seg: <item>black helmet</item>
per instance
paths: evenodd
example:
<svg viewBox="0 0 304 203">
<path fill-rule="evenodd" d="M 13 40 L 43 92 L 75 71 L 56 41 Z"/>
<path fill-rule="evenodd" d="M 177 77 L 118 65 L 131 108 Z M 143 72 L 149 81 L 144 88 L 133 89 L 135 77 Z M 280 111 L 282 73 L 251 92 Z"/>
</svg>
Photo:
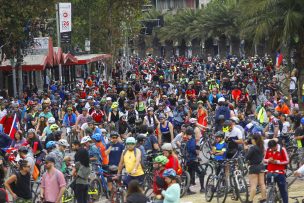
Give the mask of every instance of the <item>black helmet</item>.
<svg viewBox="0 0 304 203">
<path fill-rule="evenodd" d="M 218 131 L 217 133 L 216 131 L 215 137 L 219 137 L 224 138 L 225 136 L 224 132 L 220 131 Z"/>
<path fill-rule="evenodd" d="M 188 127 L 187 128 L 185 134 L 188 135 L 194 135 L 194 131 L 192 127 L 190 126 Z"/>
<path fill-rule="evenodd" d="M 119 135 L 116 131 L 112 131 L 110 135 L 110 137 L 119 137 Z"/>
<path fill-rule="evenodd" d="M 137 142 L 140 142 L 145 140 L 146 138 L 146 134 L 138 134 L 136 138 Z"/>
</svg>

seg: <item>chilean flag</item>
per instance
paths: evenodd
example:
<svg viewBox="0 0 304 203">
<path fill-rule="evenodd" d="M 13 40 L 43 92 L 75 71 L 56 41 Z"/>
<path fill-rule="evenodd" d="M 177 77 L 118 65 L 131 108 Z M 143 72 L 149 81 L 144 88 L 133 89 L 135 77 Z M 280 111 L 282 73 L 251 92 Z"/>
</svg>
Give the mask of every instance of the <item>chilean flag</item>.
<svg viewBox="0 0 304 203">
<path fill-rule="evenodd" d="M 14 136 L 18 129 L 18 124 L 17 126 L 18 120 L 16 115 L 15 113 L 12 125 L 9 133 L 9 137 L 12 139 L 14 139 Z"/>
<path fill-rule="evenodd" d="M 276 66 L 277 68 L 281 66 L 280 65 L 282 64 L 283 59 L 283 55 L 279 52 L 278 51 L 276 58 Z"/>
</svg>

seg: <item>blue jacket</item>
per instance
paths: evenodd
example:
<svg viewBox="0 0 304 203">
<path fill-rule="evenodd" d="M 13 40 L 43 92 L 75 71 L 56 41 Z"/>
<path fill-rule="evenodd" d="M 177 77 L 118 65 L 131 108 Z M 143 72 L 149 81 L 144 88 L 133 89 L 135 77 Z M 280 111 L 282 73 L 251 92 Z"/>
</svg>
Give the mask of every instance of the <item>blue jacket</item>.
<svg viewBox="0 0 304 203">
<path fill-rule="evenodd" d="M 210 104 L 213 104 L 213 96 L 214 95 L 210 94 L 208 99 Z M 218 99 L 222 96 L 219 94 L 217 94 L 216 97 Z"/>
<path fill-rule="evenodd" d="M 197 159 L 196 146 L 196 140 L 193 138 L 191 138 L 186 144 L 187 158 L 187 162 L 196 160 Z"/>
<path fill-rule="evenodd" d="M 71 118 L 70 120 L 67 112 L 64 116 L 63 121 L 63 125 L 66 125 L 64 126 L 69 127 L 75 125 L 77 118 L 76 114 L 74 113 L 72 113 Z"/>
</svg>

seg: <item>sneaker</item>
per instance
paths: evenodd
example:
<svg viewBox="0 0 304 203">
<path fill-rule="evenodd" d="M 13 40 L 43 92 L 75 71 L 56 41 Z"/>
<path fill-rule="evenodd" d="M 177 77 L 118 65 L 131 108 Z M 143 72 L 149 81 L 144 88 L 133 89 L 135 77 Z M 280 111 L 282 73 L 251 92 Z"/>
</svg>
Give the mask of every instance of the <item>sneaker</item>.
<svg viewBox="0 0 304 203">
<path fill-rule="evenodd" d="M 205 188 L 201 188 L 200 191 L 200 193 L 205 193 L 206 189 L 205 191 Z"/>
<path fill-rule="evenodd" d="M 190 195 L 197 194 L 195 192 L 190 190 L 191 189 L 188 189 L 187 194 Z"/>
</svg>

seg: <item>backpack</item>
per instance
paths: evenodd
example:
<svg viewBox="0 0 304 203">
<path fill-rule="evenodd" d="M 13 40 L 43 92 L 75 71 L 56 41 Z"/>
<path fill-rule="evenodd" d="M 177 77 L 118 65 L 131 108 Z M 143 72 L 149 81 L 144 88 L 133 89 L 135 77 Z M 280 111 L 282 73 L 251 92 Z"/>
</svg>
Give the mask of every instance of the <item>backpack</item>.
<svg viewBox="0 0 304 203">
<path fill-rule="evenodd" d="M 34 169 L 32 175 L 34 181 L 38 180 L 39 175 L 40 173 L 38 168 L 35 164 L 34 167 Z"/>
<path fill-rule="evenodd" d="M 143 170 L 145 165 L 144 160 L 143 153 L 142 153 L 141 154 L 141 159 L 140 164 L 142 168 Z M 137 150 L 140 150 L 142 152 L 142 151 L 140 148 L 136 147 L 134 149 L 134 155 L 136 159 Z M 124 150 L 123 152 L 123 156 L 125 156 L 125 155 L 127 151 L 128 150 Z"/>
</svg>

